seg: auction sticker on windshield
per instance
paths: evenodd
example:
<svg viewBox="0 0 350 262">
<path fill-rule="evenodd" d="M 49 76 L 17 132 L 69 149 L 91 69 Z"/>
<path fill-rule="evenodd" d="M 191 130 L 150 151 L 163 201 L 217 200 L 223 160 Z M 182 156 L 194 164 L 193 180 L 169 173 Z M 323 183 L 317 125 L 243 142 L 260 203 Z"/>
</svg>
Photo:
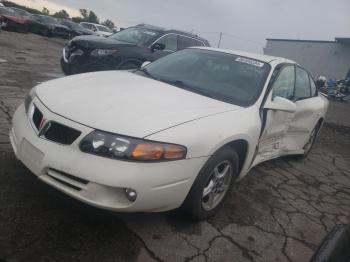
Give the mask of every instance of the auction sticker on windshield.
<svg viewBox="0 0 350 262">
<path fill-rule="evenodd" d="M 259 67 L 263 67 L 264 63 L 254 60 L 246 58 L 240 57 L 239 57 L 235 59 L 235 61 L 245 63 Z"/>
</svg>

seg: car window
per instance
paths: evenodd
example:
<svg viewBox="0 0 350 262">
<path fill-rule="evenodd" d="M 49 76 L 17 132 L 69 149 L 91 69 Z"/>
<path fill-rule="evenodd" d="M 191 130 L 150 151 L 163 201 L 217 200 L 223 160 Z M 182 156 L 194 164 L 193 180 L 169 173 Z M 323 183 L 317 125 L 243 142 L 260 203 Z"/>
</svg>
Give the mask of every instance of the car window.
<svg viewBox="0 0 350 262">
<path fill-rule="evenodd" d="M 160 43 L 165 45 L 165 47 L 164 51 L 176 51 L 178 50 L 177 41 L 177 35 L 173 34 L 169 34 L 164 36 L 157 41 L 157 43 Z"/>
<path fill-rule="evenodd" d="M 189 47 L 198 46 L 197 41 L 191 38 L 182 36 L 179 36 L 179 49 L 183 49 Z"/>
<path fill-rule="evenodd" d="M 97 26 L 98 30 L 103 32 L 107 32 L 111 33 L 112 32 L 109 28 L 102 26 Z"/>
<path fill-rule="evenodd" d="M 96 31 L 96 29 L 93 25 L 84 23 L 80 24 L 87 29 L 94 31 Z"/>
<path fill-rule="evenodd" d="M 314 81 L 311 76 L 309 76 L 310 80 L 311 88 L 311 96 L 316 96 L 317 93 L 317 89 Z"/>
<path fill-rule="evenodd" d="M 304 70 L 298 67 L 296 67 L 296 78 L 295 83 L 294 100 L 298 100 L 310 97 L 310 82 L 308 73 Z"/>
<path fill-rule="evenodd" d="M 286 67 L 282 69 L 282 70 L 275 81 L 273 85 L 272 92 L 272 97 L 280 96 L 281 97 L 286 98 L 291 100 L 293 97 L 294 89 L 295 75 L 295 71 L 294 66 L 286 66 Z"/>
<path fill-rule="evenodd" d="M 177 87 L 222 101 L 229 103 L 240 105 L 249 105 L 257 99 L 265 83 L 270 67 L 268 64 L 257 60 L 220 52 L 197 49 L 190 48 L 175 52 L 153 62 L 146 67 L 147 73 L 160 81 L 163 81 Z"/>
<path fill-rule="evenodd" d="M 196 44 L 196 46 L 205 46 L 205 45 L 202 41 L 196 40 L 194 40 Z"/>
<path fill-rule="evenodd" d="M 137 27 L 131 27 L 114 34 L 109 37 L 120 41 L 141 45 L 145 45 L 154 41 L 159 37 L 159 32 L 145 28 Z"/>
</svg>

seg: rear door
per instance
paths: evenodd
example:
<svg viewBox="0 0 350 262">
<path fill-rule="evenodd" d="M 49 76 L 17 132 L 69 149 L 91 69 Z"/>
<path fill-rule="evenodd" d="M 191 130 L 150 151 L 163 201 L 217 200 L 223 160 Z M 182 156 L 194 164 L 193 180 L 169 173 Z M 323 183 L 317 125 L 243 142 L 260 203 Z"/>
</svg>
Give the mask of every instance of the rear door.
<svg viewBox="0 0 350 262">
<path fill-rule="evenodd" d="M 181 50 L 189 47 L 200 46 L 204 46 L 204 44 L 197 40 L 193 38 L 180 35 L 179 36 L 179 50 Z"/>
<path fill-rule="evenodd" d="M 167 55 L 172 53 L 178 50 L 178 36 L 175 34 L 166 34 L 158 39 L 154 44 L 156 43 L 160 43 L 165 45 L 165 46 L 164 50 L 158 50 L 150 51 L 150 57 L 149 61 L 153 61 Z"/>
<path fill-rule="evenodd" d="M 290 126 L 288 135 L 286 139 L 288 139 L 289 147 L 290 150 L 297 150 L 304 147 L 309 138 L 311 132 L 315 127 L 321 115 L 323 108 L 323 104 L 318 96 L 315 84 L 313 80 L 309 75 L 307 71 L 300 67 L 296 65 L 295 91 L 294 89 L 293 100 L 297 107 L 296 113 Z"/>
</svg>

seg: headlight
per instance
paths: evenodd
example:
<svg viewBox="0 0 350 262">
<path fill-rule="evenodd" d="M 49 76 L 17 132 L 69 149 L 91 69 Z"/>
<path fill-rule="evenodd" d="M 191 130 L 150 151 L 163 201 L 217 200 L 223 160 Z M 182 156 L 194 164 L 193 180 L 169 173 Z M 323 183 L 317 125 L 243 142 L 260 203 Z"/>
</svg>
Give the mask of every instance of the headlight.
<svg viewBox="0 0 350 262">
<path fill-rule="evenodd" d="M 139 161 L 166 161 L 184 159 L 187 151 L 186 147 L 180 145 L 170 144 L 134 138 L 118 135 L 96 130 L 89 134 L 81 141 L 80 146 L 81 151 L 88 153 L 110 158 Z"/>
<path fill-rule="evenodd" d="M 98 57 L 102 57 L 106 56 L 111 55 L 117 52 L 117 50 L 103 49 L 96 49 L 91 52 L 91 56 Z"/>
<path fill-rule="evenodd" d="M 36 95 L 35 90 L 35 88 L 32 88 L 27 94 L 25 98 L 24 104 L 25 106 L 25 111 L 28 112 L 29 108 L 30 105 Z"/>
</svg>

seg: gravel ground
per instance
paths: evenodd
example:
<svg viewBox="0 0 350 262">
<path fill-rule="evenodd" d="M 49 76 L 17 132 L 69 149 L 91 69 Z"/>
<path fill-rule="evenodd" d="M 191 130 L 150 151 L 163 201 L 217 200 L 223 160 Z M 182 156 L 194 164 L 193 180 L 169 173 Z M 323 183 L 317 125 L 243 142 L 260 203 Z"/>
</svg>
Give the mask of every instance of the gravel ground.
<svg viewBox="0 0 350 262">
<path fill-rule="evenodd" d="M 37 180 L 14 156 L 8 140 L 8 134 L 12 114 L 23 98 L 28 89 L 39 82 L 62 76 L 59 64 L 59 59 L 64 41 L 44 38 L 36 35 L 1 32 L 0 37 L 0 261 L 184 261 L 308 261 L 316 248 L 334 225 L 348 223 L 350 219 L 350 145 L 349 104 L 331 104 L 331 112 L 310 156 L 304 161 L 289 157 L 267 162 L 253 169 L 250 174 L 236 185 L 223 208 L 214 218 L 198 223 L 190 222 L 176 212 L 170 212 L 158 214 L 115 214 L 88 206 L 68 197 Z"/>
</svg>

